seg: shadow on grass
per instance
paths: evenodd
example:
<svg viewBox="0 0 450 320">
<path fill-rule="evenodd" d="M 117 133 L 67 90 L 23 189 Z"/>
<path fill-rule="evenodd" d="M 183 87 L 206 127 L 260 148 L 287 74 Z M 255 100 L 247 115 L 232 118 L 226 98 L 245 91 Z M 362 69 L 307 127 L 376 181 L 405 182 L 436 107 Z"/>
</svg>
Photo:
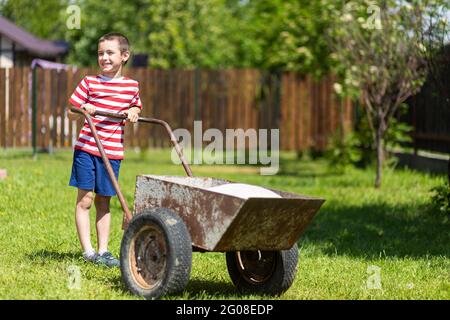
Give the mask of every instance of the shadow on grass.
<svg viewBox="0 0 450 320">
<path fill-rule="evenodd" d="M 31 152 L 13 152 L 15 151 L 3 153 L 2 154 L 0 150 L 0 161 L 30 161 L 30 163 L 35 163 L 49 161 L 49 160 L 54 161 L 58 161 L 65 162 L 72 161 L 73 154 L 66 152 L 59 152 L 57 151 L 53 153 L 39 153 L 35 155 Z"/>
<path fill-rule="evenodd" d="M 209 296 L 219 295 L 225 297 L 235 297 L 238 293 L 238 292 L 231 282 L 215 281 L 207 281 L 203 280 L 191 279 L 188 283 L 183 293 L 171 295 L 168 297 L 174 299 L 179 298 L 183 298 L 187 293 L 190 297 L 194 298 L 197 296 L 201 297 L 202 295 Z M 134 296 L 126 287 L 122 280 L 121 276 L 115 276 L 108 280 L 110 284 L 113 289 L 129 295 Z M 137 296 L 136 299 L 140 299 Z"/>
<path fill-rule="evenodd" d="M 219 295 L 227 297 L 228 296 L 235 296 L 239 294 L 236 288 L 232 283 L 231 280 L 229 282 L 219 281 L 208 281 L 195 279 L 191 279 L 186 287 L 186 291 L 192 296 L 205 294 L 209 296 Z"/>
<path fill-rule="evenodd" d="M 230 297 L 234 297 L 239 294 L 235 287 L 233 286 L 231 282 L 213 281 L 207 281 L 203 280 L 191 279 L 182 293 L 171 295 L 167 297 L 170 299 L 185 298 L 187 293 L 189 298 L 193 298 L 205 296 L 209 297 L 212 296 L 220 296 L 225 298 Z M 112 288 L 116 290 L 134 296 L 126 287 L 121 277 L 114 277 L 110 282 Z M 137 299 L 140 297 L 136 297 Z"/>
<path fill-rule="evenodd" d="M 300 171 L 290 170 L 280 169 L 280 170 L 277 174 L 277 176 L 281 177 L 285 177 L 306 178 L 315 178 L 336 177 L 341 176 L 344 174 L 342 172 L 334 171 L 311 172 L 306 172 L 304 169 L 303 171 L 299 170 Z"/>
<path fill-rule="evenodd" d="M 210 281 L 191 279 L 188 283 L 184 293 L 177 295 L 171 295 L 172 298 L 182 297 L 186 292 L 189 296 L 206 295 L 219 295 L 227 297 L 231 297 L 237 295 L 238 293 L 231 281 L 227 282 L 219 281 Z M 65 262 L 76 260 L 85 263 L 78 251 L 68 252 L 62 252 L 47 250 L 39 250 L 26 255 L 28 259 L 38 263 L 46 262 L 50 261 Z M 88 280 L 94 280 L 100 278 L 105 279 L 105 275 L 108 279 L 108 282 L 112 289 L 133 296 L 131 292 L 126 287 L 120 275 L 109 273 L 106 274 L 102 272 L 101 275 L 89 272 L 84 275 Z M 113 270 L 106 267 L 98 267 L 103 271 Z"/>
<path fill-rule="evenodd" d="M 322 252 L 331 255 L 346 255 L 366 258 L 393 257 L 415 257 L 438 256 L 450 257 L 450 234 L 449 230 L 450 222 L 445 217 L 434 214 L 427 207 L 407 206 L 392 206 L 385 204 L 366 205 L 361 207 L 336 205 L 330 204 L 322 209 L 318 215 L 312 222 L 304 235 L 300 240 L 299 245 L 305 245 L 309 242 L 319 247 Z"/>
<path fill-rule="evenodd" d="M 345 174 L 343 170 L 339 170 L 328 165 L 327 166 L 327 161 L 323 158 L 315 160 L 317 162 L 310 162 L 312 160 L 292 159 L 280 158 L 280 167 L 277 176 L 287 177 L 310 178 L 314 178 L 335 177 L 342 176 Z"/>
<path fill-rule="evenodd" d="M 56 261 L 63 262 L 61 261 L 78 260 L 83 261 L 80 252 L 76 251 L 70 252 L 62 252 L 46 250 L 39 250 L 32 253 L 26 255 L 27 258 L 33 261 L 39 262 L 43 262 L 51 260 Z"/>
</svg>

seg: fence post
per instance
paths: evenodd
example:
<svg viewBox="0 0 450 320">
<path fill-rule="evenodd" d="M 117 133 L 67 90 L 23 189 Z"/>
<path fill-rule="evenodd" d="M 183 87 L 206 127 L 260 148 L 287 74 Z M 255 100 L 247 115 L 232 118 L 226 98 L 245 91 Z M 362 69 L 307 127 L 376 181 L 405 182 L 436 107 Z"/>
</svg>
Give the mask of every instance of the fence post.
<svg viewBox="0 0 450 320">
<path fill-rule="evenodd" d="M 32 70 L 32 140 L 33 152 L 33 156 L 36 156 L 37 152 L 37 120 L 36 109 L 37 105 L 36 88 L 36 68 L 35 66 Z"/>
<path fill-rule="evenodd" d="M 195 70 L 194 90 L 194 121 L 199 120 L 199 98 L 200 90 L 199 92 L 200 86 L 200 71 L 197 67 Z"/>
</svg>

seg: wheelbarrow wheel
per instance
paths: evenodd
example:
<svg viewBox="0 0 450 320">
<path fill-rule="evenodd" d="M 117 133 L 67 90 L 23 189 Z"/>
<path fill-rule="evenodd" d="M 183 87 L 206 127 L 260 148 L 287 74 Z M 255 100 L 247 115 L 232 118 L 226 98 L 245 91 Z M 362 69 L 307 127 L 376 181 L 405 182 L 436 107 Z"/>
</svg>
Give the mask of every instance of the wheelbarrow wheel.
<svg viewBox="0 0 450 320">
<path fill-rule="evenodd" d="M 226 252 L 226 260 L 228 272 L 233 283 L 241 293 L 254 294 L 280 295 L 288 289 L 292 285 L 297 271 L 298 253 L 298 248 L 296 243 L 291 249 L 279 251 L 246 251 Z"/>
<path fill-rule="evenodd" d="M 192 262 L 192 247 L 190 235 L 183 220 L 174 212 L 166 208 L 149 209 L 135 216 L 130 222 L 124 234 L 121 245 L 120 260 L 122 278 L 127 288 L 133 293 L 148 299 L 157 299 L 164 295 L 176 293 L 183 291 L 189 280 Z"/>
</svg>

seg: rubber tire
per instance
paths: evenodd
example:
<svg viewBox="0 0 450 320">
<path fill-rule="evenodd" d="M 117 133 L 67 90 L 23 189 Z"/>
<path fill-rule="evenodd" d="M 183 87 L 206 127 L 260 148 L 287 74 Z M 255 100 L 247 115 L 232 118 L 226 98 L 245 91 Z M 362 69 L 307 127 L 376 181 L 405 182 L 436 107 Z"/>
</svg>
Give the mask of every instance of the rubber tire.
<svg viewBox="0 0 450 320">
<path fill-rule="evenodd" d="M 246 294 L 258 294 L 275 296 L 280 295 L 290 288 L 295 278 L 297 272 L 298 254 L 298 247 L 296 243 L 290 250 L 274 251 L 275 257 L 275 266 L 270 276 L 262 282 L 256 283 L 250 282 L 241 272 L 237 256 L 237 252 L 226 252 L 226 260 L 228 272 L 233 283 L 235 285 L 239 292 Z"/>
<path fill-rule="evenodd" d="M 189 280 L 192 263 L 192 249 L 191 238 L 184 222 L 176 213 L 169 209 L 165 208 L 147 209 L 143 212 L 134 216 L 125 232 L 121 243 L 120 258 L 120 267 L 123 280 L 126 286 L 133 294 L 144 297 L 146 299 L 157 299 L 164 295 L 177 293 L 183 291 Z M 158 284 L 151 288 L 144 288 L 135 280 L 130 263 L 131 246 L 133 245 L 133 240 L 140 230 L 149 226 L 157 228 L 164 236 L 164 241 L 166 248 L 165 266 L 162 270 L 163 274 Z"/>
</svg>

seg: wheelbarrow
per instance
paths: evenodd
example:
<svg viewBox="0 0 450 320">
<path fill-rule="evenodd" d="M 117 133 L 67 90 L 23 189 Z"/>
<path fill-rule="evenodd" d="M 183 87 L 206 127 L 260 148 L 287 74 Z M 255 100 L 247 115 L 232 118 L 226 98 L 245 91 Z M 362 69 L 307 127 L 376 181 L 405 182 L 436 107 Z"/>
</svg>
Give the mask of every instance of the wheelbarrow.
<svg viewBox="0 0 450 320">
<path fill-rule="evenodd" d="M 292 284 L 297 273 L 298 255 L 297 242 L 325 200 L 267 188 L 277 197 L 258 196 L 248 198 L 220 191 L 220 186 L 231 186 L 232 181 L 205 177 L 193 177 L 192 172 L 170 127 L 166 122 L 158 119 L 139 117 L 138 122 L 158 124 L 165 128 L 188 177 L 156 175 L 139 175 L 136 179 L 136 183 L 133 214 L 129 210 L 97 134 L 90 115 L 82 109 L 73 108 L 70 110 L 83 114 L 88 122 L 113 184 L 124 212 L 123 227 L 124 231 L 120 251 L 120 265 L 122 278 L 127 288 L 133 293 L 148 299 L 157 299 L 164 295 L 177 293 L 183 291 L 189 280 L 192 263 L 192 252 L 224 252 L 228 273 L 239 292 L 252 294 L 279 295 L 286 291 Z M 95 115 L 125 119 L 126 115 L 101 112 L 96 112 Z"/>
</svg>

